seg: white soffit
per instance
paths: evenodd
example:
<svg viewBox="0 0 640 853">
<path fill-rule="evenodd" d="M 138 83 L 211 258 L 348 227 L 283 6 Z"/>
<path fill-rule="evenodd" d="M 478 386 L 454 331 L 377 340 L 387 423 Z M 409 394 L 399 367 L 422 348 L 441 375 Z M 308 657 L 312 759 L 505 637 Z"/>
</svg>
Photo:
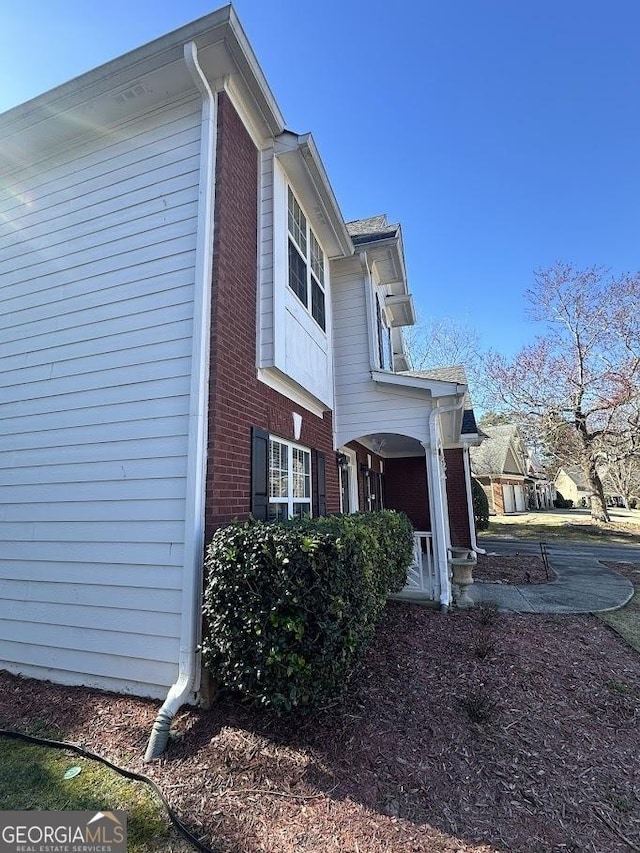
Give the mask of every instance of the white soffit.
<svg viewBox="0 0 640 853">
<path fill-rule="evenodd" d="M 396 327 L 414 325 L 416 321 L 415 311 L 412 296 L 408 294 L 397 296 L 387 296 L 385 299 L 385 306 L 391 327 Z"/>
<path fill-rule="evenodd" d="M 22 166 L 34 158 L 41 149 L 48 151 L 76 139 L 102 132 L 106 128 L 153 110 L 161 104 L 183 96 L 198 95 L 183 59 L 184 44 L 192 40 L 196 43 L 200 65 L 210 83 L 232 76 L 260 131 L 266 136 L 279 134 L 284 126 L 284 120 L 233 9 L 228 6 L 117 58 L 0 115 L 0 137 L 2 141 L 0 164 L 5 169 Z"/>
</svg>

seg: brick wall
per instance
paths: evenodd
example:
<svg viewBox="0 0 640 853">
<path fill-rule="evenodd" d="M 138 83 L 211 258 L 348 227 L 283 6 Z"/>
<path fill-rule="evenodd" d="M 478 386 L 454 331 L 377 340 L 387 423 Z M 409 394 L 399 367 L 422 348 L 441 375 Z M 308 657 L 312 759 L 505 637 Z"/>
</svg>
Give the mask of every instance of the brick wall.
<svg viewBox="0 0 640 853">
<path fill-rule="evenodd" d="M 447 501 L 448 505 L 451 542 L 452 546 L 465 547 L 471 547 L 466 487 L 465 483 L 464 462 L 462 449 L 450 449 L 445 451 Z"/>
<path fill-rule="evenodd" d="M 213 275 L 208 456 L 206 491 L 206 536 L 210 536 L 216 527 L 236 518 L 245 519 L 250 513 L 251 426 L 256 426 L 293 441 L 293 411 L 303 416 L 300 444 L 326 453 L 327 512 L 339 511 L 338 477 L 333 446 L 332 417 L 329 411 L 321 419 L 258 381 L 256 370 L 257 255 L 258 249 L 258 152 L 228 97 L 222 92 L 219 99 Z"/>
<path fill-rule="evenodd" d="M 429 531 L 431 526 L 425 455 L 420 457 L 390 458 L 385 460 L 385 476 L 386 506 L 391 509 L 406 512 L 416 530 Z"/>
<path fill-rule="evenodd" d="M 495 514 L 505 514 L 504 494 L 503 492 L 501 483 L 499 482 L 492 481 L 491 486 L 493 498 L 493 505 Z"/>
</svg>

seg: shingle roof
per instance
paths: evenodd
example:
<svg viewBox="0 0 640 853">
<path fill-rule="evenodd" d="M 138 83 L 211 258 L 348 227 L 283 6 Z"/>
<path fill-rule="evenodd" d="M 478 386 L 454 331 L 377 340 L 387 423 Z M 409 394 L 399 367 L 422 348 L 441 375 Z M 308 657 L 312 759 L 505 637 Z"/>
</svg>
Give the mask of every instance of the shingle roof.
<svg viewBox="0 0 640 853">
<path fill-rule="evenodd" d="M 508 473 L 522 473 L 517 471 L 509 472 L 505 470 L 510 444 L 517 436 L 518 428 L 513 423 L 489 427 L 484 427 L 483 430 L 487 437 L 479 447 L 470 447 L 470 453 L 473 473 L 477 476 L 488 475 L 498 475 Z"/>
<path fill-rule="evenodd" d="M 357 220 L 346 223 L 347 230 L 355 245 L 376 240 L 388 239 L 397 236 L 399 224 L 388 224 L 386 213 L 371 217 Z"/>
<path fill-rule="evenodd" d="M 461 434 L 474 434 L 478 433 L 478 429 L 473 409 L 473 405 L 469 391 L 467 379 L 464 365 L 450 365 L 448 366 L 436 367 L 425 370 L 417 371 L 406 371 L 405 374 L 422 378 L 451 382 L 467 386 L 464 399 L 464 408 Z"/>
<path fill-rule="evenodd" d="M 587 490 L 590 488 L 586 477 L 583 471 L 578 467 L 571 466 L 562 468 L 558 471 L 558 475 L 562 471 L 571 478 L 579 490 Z"/>
</svg>

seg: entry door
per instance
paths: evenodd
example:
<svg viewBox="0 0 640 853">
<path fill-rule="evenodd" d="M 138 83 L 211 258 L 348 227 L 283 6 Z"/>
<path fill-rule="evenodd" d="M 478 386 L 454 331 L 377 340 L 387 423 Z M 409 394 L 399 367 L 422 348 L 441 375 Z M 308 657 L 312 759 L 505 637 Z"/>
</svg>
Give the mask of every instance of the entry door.
<svg viewBox="0 0 640 853">
<path fill-rule="evenodd" d="M 344 513 L 350 513 L 357 512 L 359 508 L 358 483 L 357 474 L 357 465 L 356 456 L 354 452 L 346 448 L 339 448 L 338 452 L 344 455 L 348 459 L 348 464 L 339 466 L 339 474 L 341 505 L 341 511 Z"/>
</svg>

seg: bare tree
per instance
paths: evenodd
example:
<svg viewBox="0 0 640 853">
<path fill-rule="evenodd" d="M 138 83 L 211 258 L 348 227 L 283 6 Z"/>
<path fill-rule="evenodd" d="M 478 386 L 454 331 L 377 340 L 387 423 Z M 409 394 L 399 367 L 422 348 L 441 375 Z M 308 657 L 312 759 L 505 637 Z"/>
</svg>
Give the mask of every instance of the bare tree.
<svg viewBox="0 0 640 853">
<path fill-rule="evenodd" d="M 591 512 L 594 519 L 609 521 L 599 470 L 603 449 L 619 427 L 622 413 L 636 406 L 640 396 L 640 274 L 613 276 L 600 267 L 578 269 L 569 264 L 558 263 L 549 269 L 536 272 L 533 286 L 526 292 L 530 317 L 545 324 L 545 332 L 510 361 L 495 352 L 485 361 L 486 372 L 494 393 L 504 406 L 523 417 L 535 416 L 547 432 L 555 430 L 556 438 L 561 441 L 562 429 L 571 426 L 569 434 L 579 457 L 574 462 L 581 466 L 592 493 Z"/>
<path fill-rule="evenodd" d="M 635 406 L 626 407 L 619 413 L 615 423 L 608 434 L 603 435 L 600 445 L 599 454 L 600 459 L 599 468 L 606 491 L 621 497 L 625 507 L 629 507 L 631 499 L 640 495 L 640 399 Z"/>
<path fill-rule="evenodd" d="M 419 317 L 416 325 L 404 330 L 404 339 L 410 362 L 413 370 L 426 370 L 430 368 L 464 364 L 472 398 L 476 407 L 482 408 L 483 390 L 483 352 L 478 332 L 466 321 L 450 317 L 434 318 L 426 318 Z"/>
</svg>

